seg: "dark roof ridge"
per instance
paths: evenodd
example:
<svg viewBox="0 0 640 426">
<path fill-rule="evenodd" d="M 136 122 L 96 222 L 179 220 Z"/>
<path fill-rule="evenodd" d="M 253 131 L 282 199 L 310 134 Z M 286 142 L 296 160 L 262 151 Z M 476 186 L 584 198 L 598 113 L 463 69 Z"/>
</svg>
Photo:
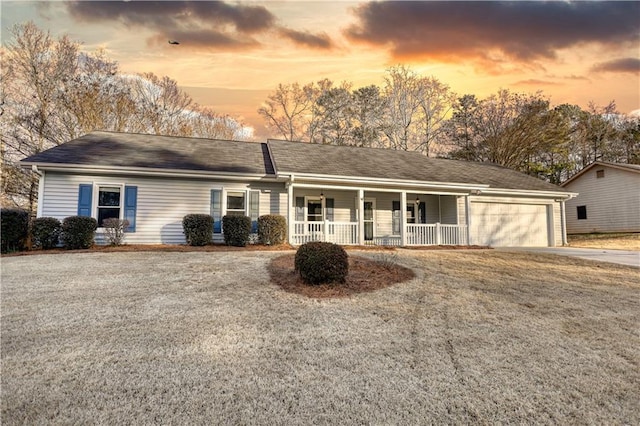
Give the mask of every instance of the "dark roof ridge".
<svg viewBox="0 0 640 426">
<path fill-rule="evenodd" d="M 96 133 L 117 134 L 125 135 L 138 136 L 145 136 L 167 138 L 185 139 L 189 139 L 211 141 L 229 142 L 246 143 L 266 143 L 259 141 L 246 141 L 234 139 L 229 139 L 211 138 L 195 136 L 174 135 L 156 134 L 151 133 L 131 132 L 119 131 L 97 130 L 93 130 L 93 131 L 85 133 L 79 137 L 72 140 L 74 140 L 87 135 Z"/>
</svg>

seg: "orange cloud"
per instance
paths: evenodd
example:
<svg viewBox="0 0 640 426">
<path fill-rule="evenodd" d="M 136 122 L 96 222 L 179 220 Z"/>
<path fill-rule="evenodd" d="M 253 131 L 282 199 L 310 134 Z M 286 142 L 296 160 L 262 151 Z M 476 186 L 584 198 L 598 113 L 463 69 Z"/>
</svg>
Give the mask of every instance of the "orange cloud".
<svg viewBox="0 0 640 426">
<path fill-rule="evenodd" d="M 640 14 L 640 3 L 634 2 L 456 2 L 440 1 L 410 2 L 382 1 L 363 4 L 353 9 L 357 22 L 345 30 L 345 35 L 353 41 L 389 48 L 392 56 L 397 59 L 406 59 L 414 57 L 435 59 L 447 62 L 466 60 L 487 59 L 488 52 L 499 51 L 511 60 L 522 62 L 556 58 L 559 50 L 587 43 L 596 43 L 604 45 L 630 45 L 640 40 L 638 21 Z"/>
</svg>

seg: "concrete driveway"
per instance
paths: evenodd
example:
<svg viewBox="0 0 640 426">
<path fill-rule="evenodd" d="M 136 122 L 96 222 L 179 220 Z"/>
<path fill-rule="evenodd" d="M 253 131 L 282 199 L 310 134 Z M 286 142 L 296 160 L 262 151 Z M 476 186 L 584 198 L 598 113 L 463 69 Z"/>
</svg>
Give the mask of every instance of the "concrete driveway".
<svg viewBox="0 0 640 426">
<path fill-rule="evenodd" d="M 503 250 L 508 250 L 529 251 L 533 252 L 554 254 L 579 258 L 632 266 L 640 268 L 640 251 L 615 250 L 607 249 L 574 248 L 570 247 L 527 247 L 525 248 L 503 248 Z"/>
</svg>

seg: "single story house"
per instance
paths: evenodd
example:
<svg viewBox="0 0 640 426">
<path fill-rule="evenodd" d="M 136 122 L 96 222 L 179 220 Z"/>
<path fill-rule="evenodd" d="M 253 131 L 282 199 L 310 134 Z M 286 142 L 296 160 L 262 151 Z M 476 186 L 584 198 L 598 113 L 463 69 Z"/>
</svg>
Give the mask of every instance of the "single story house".
<svg viewBox="0 0 640 426">
<path fill-rule="evenodd" d="M 116 217 L 128 219 L 130 223 L 125 242 L 133 244 L 185 243 L 181 221 L 186 214 L 205 213 L 214 216 L 214 241 L 222 241 L 221 218 L 225 215 L 248 215 L 255 221 L 260 215 L 275 214 L 287 217 L 289 242 L 295 246 L 317 239 L 347 245 L 369 244 L 403 246 L 424 245 L 553 246 L 565 243 L 564 203 L 574 195 L 552 184 L 497 165 L 429 158 L 414 152 L 313 144 L 275 140 L 260 143 L 96 131 L 25 159 L 21 163 L 40 173 L 38 215 L 61 219 L 74 215 L 93 216 L 101 224 L 105 218 Z M 100 227 L 95 240 L 103 242 Z"/>
<path fill-rule="evenodd" d="M 596 161 L 585 168 L 562 185 L 566 190 L 580 193 L 577 197 L 567 201 L 567 232 L 571 234 L 589 233 L 640 232 L 640 165 L 625 164 Z"/>
</svg>

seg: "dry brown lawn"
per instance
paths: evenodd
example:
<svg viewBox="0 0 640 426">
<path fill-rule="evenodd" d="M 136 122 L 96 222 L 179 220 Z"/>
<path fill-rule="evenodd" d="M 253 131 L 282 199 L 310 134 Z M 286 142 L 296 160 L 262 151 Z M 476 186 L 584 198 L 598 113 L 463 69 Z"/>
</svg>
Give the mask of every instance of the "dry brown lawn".
<svg viewBox="0 0 640 426">
<path fill-rule="evenodd" d="M 605 249 L 632 250 L 640 250 L 640 233 L 625 233 L 623 234 L 596 234 L 574 235 L 569 235 L 568 238 L 569 245 L 572 247 Z"/>
<path fill-rule="evenodd" d="M 482 250 L 456 251 L 425 251 L 399 250 L 399 263 L 414 270 L 417 278 L 372 292 L 331 299 L 311 298 L 285 291 L 270 281 L 266 267 L 283 252 L 169 252 L 73 253 L 2 258 L 1 312 L 2 424 L 314 424 L 537 423 L 640 424 L 640 290 L 637 269 L 564 257 Z M 372 258 L 376 253 L 363 251 L 357 255 Z"/>
</svg>

